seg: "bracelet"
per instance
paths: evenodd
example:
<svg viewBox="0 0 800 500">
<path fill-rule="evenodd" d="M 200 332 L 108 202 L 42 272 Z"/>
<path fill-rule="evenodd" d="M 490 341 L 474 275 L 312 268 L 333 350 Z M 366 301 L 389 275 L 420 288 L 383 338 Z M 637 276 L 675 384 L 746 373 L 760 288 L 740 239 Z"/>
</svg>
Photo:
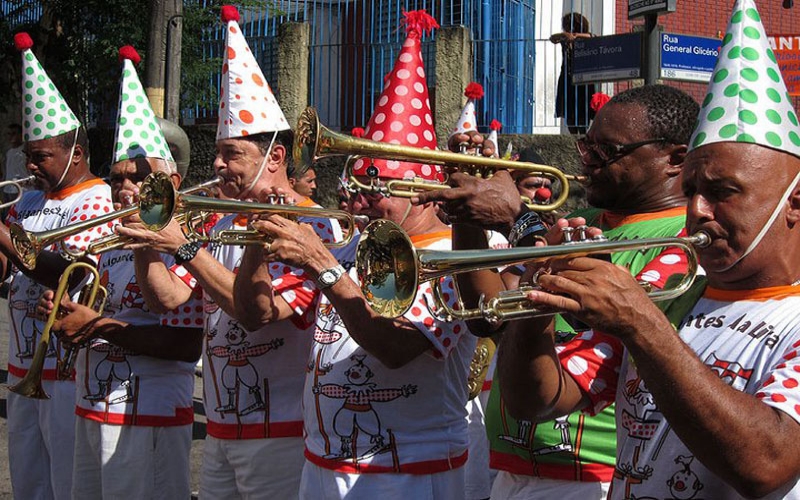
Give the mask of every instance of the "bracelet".
<svg viewBox="0 0 800 500">
<path fill-rule="evenodd" d="M 516 220 L 509 234 L 508 240 L 511 247 L 516 247 L 519 242 L 528 236 L 533 235 L 542 237 L 547 234 L 548 230 L 536 211 L 531 211 L 525 213 Z"/>
</svg>

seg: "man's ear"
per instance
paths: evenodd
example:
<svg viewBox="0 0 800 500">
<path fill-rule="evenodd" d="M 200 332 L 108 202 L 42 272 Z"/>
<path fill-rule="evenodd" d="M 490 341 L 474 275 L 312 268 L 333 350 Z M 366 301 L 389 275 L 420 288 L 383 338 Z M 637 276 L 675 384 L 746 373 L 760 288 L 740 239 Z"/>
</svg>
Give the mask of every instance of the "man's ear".
<svg viewBox="0 0 800 500">
<path fill-rule="evenodd" d="M 170 174 L 170 179 L 172 183 L 174 188 L 177 190 L 179 189 L 182 181 L 182 178 L 180 174 L 176 172 L 174 172 Z"/>
<path fill-rule="evenodd" d="M 287 152 L 285 147 L 281 144 L 275 143 L 272 148 L 270 152 L 269 159 L 267 163 L 267 168 L 272 172 L 276 172 L 280 168 L 285 168 L 285 161 Z"/>
<path fill-rule="evenodd" d="M 665 148 L 669 157 L 666 172 L 669 177 L 676 177 L 681 175 L 684 161 L 688 151 L 686 144 L 673 144 Z"/>
<path fill-rule="evenodd" d="M 74 148 L 73 153 L 71 160 L 72 164 L 77 164 L 81 162 L 85 157 L 85 151 L 82 145 L 78 143 L 76 143 Z"/>
<path fill-rule="evenodd" d="M 791 193 L 789 199 L 789 208 L 786 215 L 787 221 L 790 225 L 794 225 L 800 222 L 800 182 L 798 182 Z"/>
</svg>

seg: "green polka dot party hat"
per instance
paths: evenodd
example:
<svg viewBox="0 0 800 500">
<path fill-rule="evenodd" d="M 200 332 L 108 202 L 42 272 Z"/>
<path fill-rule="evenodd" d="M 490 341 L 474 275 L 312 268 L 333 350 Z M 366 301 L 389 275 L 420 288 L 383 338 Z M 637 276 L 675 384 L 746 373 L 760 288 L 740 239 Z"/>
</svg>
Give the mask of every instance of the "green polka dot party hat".
<svg viewBox="0 0 800 500">
<path fill-rule="evenodd" d="M 270 133 L 290 129 L 288 122 L 246 41 L 238 24 L 239 13 L 235 6 L 226 5 L 221 8 L 221 20 L 226 26 L 226 45 L 223 61 L 217 134 L 216 140 L 242 137 L 262 133 Z"/>
<path fill-rule="evenodd" d="M 115 147 L 113 157 L 113 163 L 125 160 L 140 158 L 160 158 L 170 162 L 174 161 L 162 131 L 157 122 L 155 115 L 134 66 L 140 62 L 141 58 L 133 46 L 124 46 L 119 49 L 119 59 L 123 66 L 120 87 L 119 102 L 115 138 Z"/>
<path fill-rule="evenodd" d="M 27 33 L 22 32 L 16 34 L 14 38 L 15 46 L 22 54 L 22 110 L 23 138 L 25 142 L 47 139 L 78 129 L 81 124 L 49 77 L 32 51 L 33 41 Z"/>
<path fill-rule="evenodd" d="M 689 151 L 715 142 L 740 142 L 753 143 L 784 151 L 800 157 L 800 128 L 797 116 L 778 66 L 775 55 L 770 46 L 753 0 L 736 0 L 725 36 L 721 42 L 720 52 L 705 99 L 702 104 L 697 126 L 690 141 Z"/>
</svg>

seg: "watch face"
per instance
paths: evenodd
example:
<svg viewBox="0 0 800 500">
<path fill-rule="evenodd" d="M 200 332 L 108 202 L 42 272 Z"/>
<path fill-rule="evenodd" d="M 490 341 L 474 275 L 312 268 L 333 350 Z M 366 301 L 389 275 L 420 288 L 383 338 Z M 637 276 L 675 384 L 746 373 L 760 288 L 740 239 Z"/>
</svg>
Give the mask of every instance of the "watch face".
<svg viewBox="0 0 800 500">
<path fill-rule="evenodd" d="M 335 280 L 335 275 L 332 271 L 326 270 L 319 276 L 320 281 L 325 285 L 332 285 Z"/>
</svg>

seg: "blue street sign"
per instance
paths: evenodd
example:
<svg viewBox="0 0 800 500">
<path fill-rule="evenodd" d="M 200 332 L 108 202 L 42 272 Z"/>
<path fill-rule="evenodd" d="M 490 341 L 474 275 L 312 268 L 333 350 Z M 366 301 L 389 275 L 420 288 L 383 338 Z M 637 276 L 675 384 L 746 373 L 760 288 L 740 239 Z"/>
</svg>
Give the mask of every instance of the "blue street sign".
<svg viewBox="0 0 800 500">
<path fill-rule="evenodd" d="M 573 84 L 580 84 L 592 82 L 604 82 L 618 80 L 636 79 L 641 77 L 641 62 L 642 40 L 640 32 L 624 34 L 589 38 L 580 38 L 575 41 L 573 47 L 572 70 Z"/>
<path fill-rule="evenodd" d="M 721 40 L 714 38 L 700 37 L 666 32 L 661 34 L 661 51 L 660 78 L 664 79 L 700 82 L 709 82 L 718 57 Z"/>
</svg>

